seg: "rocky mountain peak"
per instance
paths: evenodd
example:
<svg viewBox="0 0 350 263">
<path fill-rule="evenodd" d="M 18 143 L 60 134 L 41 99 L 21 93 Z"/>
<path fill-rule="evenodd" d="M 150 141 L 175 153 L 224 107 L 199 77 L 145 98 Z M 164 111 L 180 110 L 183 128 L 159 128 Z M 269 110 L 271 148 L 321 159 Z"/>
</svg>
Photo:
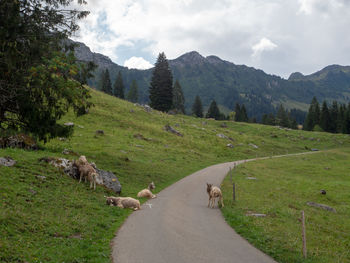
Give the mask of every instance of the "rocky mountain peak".
<svg viewBox="0 0 350 263">
<path fill-rule="evenodd" d="M 204 57 L 196 51 L 192 51 L 187 53 L 186 53 L 179 57 L 169 62 L 173 65 L 179 66 L 184 65 L 195 65 L 202 64 L 206 62 L 206 58 Z"/>
</svg>

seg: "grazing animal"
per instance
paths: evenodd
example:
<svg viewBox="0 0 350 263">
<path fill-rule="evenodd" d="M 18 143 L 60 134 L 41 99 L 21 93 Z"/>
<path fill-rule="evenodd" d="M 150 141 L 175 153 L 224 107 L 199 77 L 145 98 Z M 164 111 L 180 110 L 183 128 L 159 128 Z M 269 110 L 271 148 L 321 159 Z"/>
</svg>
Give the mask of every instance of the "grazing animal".
<svg viewBox="0 0 350 263">
<path fill-rule="evenodd" d="M 113 206 L 117 206 L 121 208 L 132 208 L 134 211 L 139 210 L 141 209 L 139 200 L 129 197 L 116 197 L 110 196 L 112 197 L 106 197 L 106 201 L 107 205 Z"/>
<path fill-rule="evenodd" d="M 144 189 L 140 191 L 137 195 L 137 197 L 144 197 L 150 199 L 156 198 L 156 195 L 152 194 L 151 190 L 155 189 L 155 186 L 153 182 L 152 182 L 148 185 L 148 189 Z"/>
<path fill-rule="evenodd" d="M 217 187 L 207 183 L 207 192 L 209 196 L 208 207 L 209 207 L 211 203 L 211 207 L 214 208 L 215 204 L 215 199 L 218 198 L 221 202 L 221 206 L 224 207 L 222 192 L 221 192 L 220 188 Z"/>
<path fill-rule="evenodd" d="M 96 188 L 96 183 L 101 181 L 101 180 L 98 173 L 96 171 L 94 167 L 90 164 L 88 162 L 85 156 L 80 156 L 78 160 L 73 163 L 77 166 L 79 173 L 80 178 L 79 180 L 79 184 L 81 181 L 83 177 L 85 182 L 88 181 L 86 180 L 90 181 L 90 188 L 94 187 L 94 191 Z"/>
</svg>

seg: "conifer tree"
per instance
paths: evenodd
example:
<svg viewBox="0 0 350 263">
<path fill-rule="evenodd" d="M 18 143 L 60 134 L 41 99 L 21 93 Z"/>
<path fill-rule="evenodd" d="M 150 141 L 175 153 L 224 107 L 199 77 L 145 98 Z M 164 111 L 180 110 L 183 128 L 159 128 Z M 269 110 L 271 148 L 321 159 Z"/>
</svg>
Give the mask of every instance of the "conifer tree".
<svg viewBox="0 0 350 263">
<path fill-rule="evenodd" d="M 77 60 L 72 51 L 73 47 L 67 40 L 73 33 L 79 29 L 78 20 L 85 17 L 89 12 L 82 10 L 70 0 L 50 1 L 28 0 L 24 1 L 0 0 L 0 131 L 23 132 L 30 133 L 40 140 L 46 141 L 54 137 L 71 135 L 72 127 L 67 127 L 57 122 L 70 108 L 78 115 L 84 114 L 91 105 L 89 91 L 83 84 L 84 78 L 89 76 L 89 68 L 85 67 L 81 81 L 78 75 L 83 67 Z M 85 5 L 86 1 L 73 1 Z"/>
<path fill-rule="evenodd" d="M 174 85 L 173 92 L 173 107 L 176 111 L 180 113 L 185 114 L 185 106 L 184 108 L 185 99 L 183 93 L 182 88 L 178 80 L 177 79 Z"/>
<path fill-rule="evenodd" d="M 339 110 L 337 101 L 333 101 L 332 105 L 329 111 L 330 115 L 329 131 L 333 133 L 336 133 L 337 131 L 338 116 Z"/>
<path fill-rule="evenodd" d="M 217 120 L 219 120 L 221 118 L 221 114 L 217 105 L 216 101 L 214 100 L 213 100 L 210 105 L 210 106 L 206 115 L 206 118 L 213 118 Z"/>
<path fill-rule="evenodd" d="M 244 104 L 242 104 L 241 111 L 241 121 L 244 122 L 248 122 L 249 119 L 248 118 L 247 112 Z"/>
<path fill-rule="evenodd" d="M 288 115 L 282 104 L 280 104 L 280 105 L 277 112 L 277 117 L 278 125 L 282 126 L 283 127 L 290 127 Z"/>
<path fill-rule="evenodd" d="M 124 99 L 124 85 L 122 77 L 121 71 L 119 71 L 116 79 L 113 86 L 114 90 L 114 96 L 115 96 L 119 98 Z"/>
<path fill-rule="evenodd" d="M 154 68 L 151 81 L 149 90 L 150 106 L 155 109 L 167 112 L 172 108 L 173 98 L 173 77 L 171 71 L 169 67 L 168 62 L 164 53 L 160 53 Z"/>
<path fill-rule="evenodd" d="M 330 116 L 328 106 L 326 101 L 324 101 L 322 105 L 321 113 L 320 118 L 320 126 L 324 131 L 329 132 L 330 130 Z"/>
<path fill-rule="evenodd" d="M 112 95 L 112 83 L 111 85 L 110 75 L 108 69 L 104 70 L 106 71 L 102 71 L 101 76 L 100 86 L 100 90 L 108 94 Z"/>
<path fill-rule="evenodd" d="M 236 103 L 235 108 L 235 121 L 239 121 L 238 122 L 242 121 L 241 113 L 241 109 L 239 103 Z"/>
<path fill-rule="evenodd" d="M 127 95 L 127 97 L 128 101 L 136 103 L 137 101 L 138 103 L 138 88 L 137 84 L 135 80 L 133 80 L 131 86 Z"/>
<path fill-rule="evenodd" d="M 320 124 L 320 109 L 319 104 L 315 96 L 313 98 L 310 105 L 308 113 L 305 120 L 303 129 L 306 130 L 310 131 L 313 130 L 314 126 Z"/>
<path fill-rule="evenodd" d="M 201 100 L 199 96 L 197 95 L 195 98 L 195 100 L 192 107 L 192 113 L 194 116 L 202 118 L 203 116 L 203 108 Z"/>
</svg>

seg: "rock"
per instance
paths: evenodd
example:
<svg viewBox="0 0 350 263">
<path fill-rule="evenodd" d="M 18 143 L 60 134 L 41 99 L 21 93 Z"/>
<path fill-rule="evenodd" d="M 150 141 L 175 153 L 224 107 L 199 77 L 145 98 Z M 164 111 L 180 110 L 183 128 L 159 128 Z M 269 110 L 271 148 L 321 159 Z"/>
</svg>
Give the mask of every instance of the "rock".
<svg viewBox="0 0 350 263">
<path fill-rule="evenodd" d="M 250 143 L 249 142 L 249 146 L 254 147 L 252 148 L 258 149 L 259 147 L 257 145 Z"/>
<path fill-rule="evenodd" d="M 72 122 L 68 122 L 63 124 L 66 126 L 67 126 L 71 127 L 74 126 L 74 123 Z"/>
<path fill-rule="evenodd" d="M 0 157 L 0 166 L 4 166 L 11 167 L 15 165 L 16 163 L 16 161 L 9 157 Z"/>
<path fill-rule="evenodd" d="M 119 194 L 121 193 L 122 187 L 118 179 L 112 172 L 106 171 L 101 170 L 97 168 L 96 170 L 103 181 L 103 185 L 110 189 L 116 193 Z"/>
<path fill-rule="evenodd" d="M 228 127 L 226 123 L 225 122 L 221 124 L 220 127 L 223 128 L 227 128 Z"/>
<path fill-rule="evenodd" d="M 207 125 L 207 123 L 208 122 L 204 121 L 203 120 L 202 125 Z"/>
<path fill-rule="evenodd" d="M 13 148 L 18 148 L 30 150 L 34 150 L 38 149 L 38 147 L 35 140 L 30 136 L 25 134 L 16 134 L 18 135 L 14 135 L 6 137 L 1 137 L 0 140 L 0 148 L 4 148 L 8 147 Z"/>
<path fill-rule="evenodd" d="M 315 148 L 311 148 L 311 151 L 319 151 L 319 150 Z"/>
<path fill-rule="evenodd" d="M 78 153 L 77 153 L 73 151 L 68 149 L 64 149 L 62 153 L 62 154 L 69 155 L 73 155 L 78 156 Z"/>
<path fill-rule="evenodd" d="M 223 134 L 217 134 L 216 136 L 220 138 L 227 139 L 228 139 L 230 138 Z"/>
<path fill-rule="evenodd" d="M 102 130 L 97 130 L 96 133 L 96 135 L 105 135 L 104 131 Z"/>
<path fill-rule="evenodd" d="M 165 125 L 164 128 L 165 130 L 174 134 L 178 136 L 183 137 L 183 134 L 182 134 L 178 131 L 173 128 L 169 125 Z"/>
<path fill-rule="evenodd" d="M 65 172 L 64 173 L 68 175 L 74 179 L 79 180 L 80 178 L 79 174 L 78 169 L 74 164 L 73 161 L 68 160 L 63 158 L 45 157 L 40 159 L 40 161 L 44 161 L 51 164 L 52 165 L 61 169 Z M 98 169 L 94 163 L 90 163 L 96 170 L 96 171 L 99 175 L 99 179 L 96 184 L 102 185 L 120 195 L 122 187 L 116 176 L 111 172 Z"/>
<path fill-rule="evenodd" d="M 132 109 L 130 109 L 130 113 L 134 113 L 134 110 Z"/>
<path fill-rule="evenodd" d="M 246 177 L 247 180 L 257 180 L 257 178 L 253 177 Z"/>
<path fill-rule="evenodd" d="M 326 195 L 326 190 L 320 190 L 320 193 L 324 195 Z"/>
<path fill-rule="evenodd" d="M 134 137 L 134 138 L 147 141 L 151 140 L 147 138 L 146 138 L 141 134 L 138 133 L 133 135 Z"/>
<path fill-rule="evenodd" d="M 271 138 L 277 138 L 279 137 L 275 134 L 271 134 Z"/>
<path fill-rule="evenodd" d="M 234 144 L 233 146 L 230 142 L 229 144 L 225 145 L 230 148 L 234 148 Z"/>
<path fill-rule="evenodd" d="M 44 176 L 37 175 L 35 176 L 39 179 L 44 180 L 46 179 L 46 176 Z"/>
<path fill-rule="evenodd" d="M 77 125 L 79 128 L 83 129 L 84 127 L 85 126 Z"/>
<path fill-rule="evenodd" d="M 306 204 L 310 206 L 323 209 L 331 212 L 336 213 L 336 210 L 333 208 L 323 204 L 320 204 L 312 202 L 307 202 Z"/>
<path fill-rule="evenodd" d="M 143 105 L 144 110 L 149 113 L 152 112 L 152 108 L 148 105 Z"/>
</svg>

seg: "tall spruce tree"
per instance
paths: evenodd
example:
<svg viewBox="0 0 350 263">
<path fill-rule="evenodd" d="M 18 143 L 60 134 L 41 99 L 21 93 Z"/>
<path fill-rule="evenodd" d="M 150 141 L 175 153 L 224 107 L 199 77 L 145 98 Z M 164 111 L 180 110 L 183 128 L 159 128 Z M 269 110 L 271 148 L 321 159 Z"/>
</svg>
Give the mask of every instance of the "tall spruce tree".
<svg viewBox="0 0 350 263">
<path fill-rule="evenodd" d="M 249 119 L 248 118 L 247 112 L 244 104 L 242 104 L 241 111 L 241 121 L 244 122 L 248 122 Z"/>
<path fill-rule="evenodd" d="M 131 102 L 135 102 L 134 103 L 138 102 L 138 88 L 137 84 L 135 80 L 133 80 L 131 86 L 127 95 L 127 100 Z"/>
<path fill-rule="evenodd" d="M 149 90 L 150 106 L 155 109 L 166 112 L 172 108 L 173 98 L 173 77 L 166 58 L 164 52 L 159 54 L 152 76 Z"/>
<path fill-rule="evenodd" d="M 181 85 L 180 84 L 178 80 L 177 79 L 174 85 L 173 92 L 173 107 L 176 111 L 180 113 L 185 114 L 185 108 L 184 106 L 185 100 Z"/>
<path fill-rule="evenodd" d="M 195 100 L 192 107 L 192 113 L 194 116 L 202 118 L 203 116 L 203 108 L 201 100 L 199 96 L 197 95 L 195 98 Z"/>
<path fill-rule="evenodd" d="M 210 105 L 208 111 L 206 115 L 206 118 L 213 118 L 217 120 L 219 120 L 221 116 L 219 109 L 215 100 L 213 100 Z"/>
<path fill-rule="evenodd" d="M 320 109 L 319 104 L 315 96 L 313 98 L 310 105 L 309 110 L 304 123 L 303 129 L 305 130 L 312 131 L 315 126 L 316 125 L 320 124 Z"/>
<path fill-rule="evenodd" d="M 123 99 L 125 98 L 124 93 L 124 85 L 122 77 L 121 71 L 119 71 L 116 79 L 113 86 L 114 90 L 114 96 L 118 97 L 119 98 Z"/>
<path fill-rule="evenodd" d="M 329 131 L 333 133 L 335 133 L 337 132 L 337 128 L 338 120 L 339 109 L 337 101 L 333 101 L 332 105 L 329 111 L 330 113 L 330 120 Z"/>
<path fill-rule="evenodd" d="M 236 121 L 240 122 L 242 119 L 241 108 L 238 102 L 237 104 L 236 102 L 235 107 L 235 121 Z"/>
<path fill-rule="evenodd" d="M 73 47 L 66 41 L 73 33 L 79 29 L 78 20 L 85 17 L 88 13 L 72 6 L 72 0 L 48 1 L 28 0 L 24 1 L 0 0 L 0 121 L 0 131 L 23 132 L 29 132 L 40 140 L 46 141 L 57 136 L 66 136 L 70 134 L 72 129 L 56 122 L 71 108 L 77 115 L 85 113 L 87 108 L 92 105 L 88 100 L 90 96 L 88 90 L 79 80 L 78 75 L 81 67 L 72 53 Z M 84 4 L 86 1 L 79 0 L 78 4 Z"/>
<path fill-rule="evenodd" d="M 280 104 L 280 105 L 277 112 L 277 119 L 278 125 L 279 125 L 283 127 L 290 127 L 290 125 L 287 111 L 284 108 L 282 104 Z"/>
<path fill-rule="evenodd" d="M 330 124 L 331 121 L 329 111 L 328 106 L 326 101 L 324 101 L 322 105 L 321 113 L 320 118 L 320 126 L 323 130 L 324 131 L 329 132 L 330 130 L 331 125 Z"/>
<path fill-rule="evenodd" d="M 106 93 L 111 95 L 113 94 L 112 90 L 112 86 L 110 78 L 110 75 L 108 69 L 104 70 L 106 71 L 102 71 L 101 75 L 100 86 L 100 90 Z"/>
</svg>

